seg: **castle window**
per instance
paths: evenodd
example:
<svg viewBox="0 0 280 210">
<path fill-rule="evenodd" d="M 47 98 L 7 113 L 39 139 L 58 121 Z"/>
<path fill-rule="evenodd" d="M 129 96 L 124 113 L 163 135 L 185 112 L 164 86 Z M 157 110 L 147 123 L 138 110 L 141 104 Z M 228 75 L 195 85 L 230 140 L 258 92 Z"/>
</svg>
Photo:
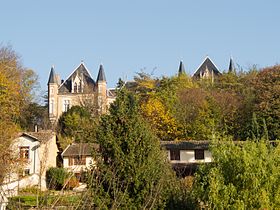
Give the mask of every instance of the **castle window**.
<svg viewBox="0 0 280 210">
<path fill-rule="evenodd" d="M 70 108 L 70 100 L 64 100 L 63 109 L 64 112 L 68 111 Z"/>
<path fill-rule="evenodd" d="M 77 83 L 75 81 L 74 86 L 74 93 L 75 93 L 79 92 L 77 90 Z"/>
<path fill-rule="evenodd" d="M 49 110 L 50 114 L 53 114 L 54 110 L 54 99 L 51 99 L 50 101 Z"/>
<path fill-rule="evenodd" d="M 78 86 L 78 91 L 76 92 L 82 92 L 82 82 L 80 80 Z"/>
</svg>

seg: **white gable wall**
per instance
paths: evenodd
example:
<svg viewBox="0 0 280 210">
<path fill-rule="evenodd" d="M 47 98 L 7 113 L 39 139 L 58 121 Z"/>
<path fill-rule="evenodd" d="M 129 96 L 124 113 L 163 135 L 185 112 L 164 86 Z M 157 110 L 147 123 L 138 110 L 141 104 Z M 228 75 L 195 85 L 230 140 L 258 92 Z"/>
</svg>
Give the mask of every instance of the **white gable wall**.
<svg viewBox="0 0 280 210">
<path fill-rule="evenodd" d="M 39 153 L 38 150 L 40 144 L 39 141 L 35 141 L 35 140 L 27 136 L 22 136 L 18 138 L 17 138 L 14 143 L 12 147 L 14 152 L 15 157 L 18 157 L 19 159 L 19 155 L 20 147 L 29 147 L 29 156 L 28 160 L 24 165 L 23 163 L 18 166 L 18 169 L 16 167 L 15 170 L 18 170 L 21 168 L 24 169 L 28 169 L 30 170 L 30 174 L 37 173 L 39 173 L 40 169 Z"/>
</svg>

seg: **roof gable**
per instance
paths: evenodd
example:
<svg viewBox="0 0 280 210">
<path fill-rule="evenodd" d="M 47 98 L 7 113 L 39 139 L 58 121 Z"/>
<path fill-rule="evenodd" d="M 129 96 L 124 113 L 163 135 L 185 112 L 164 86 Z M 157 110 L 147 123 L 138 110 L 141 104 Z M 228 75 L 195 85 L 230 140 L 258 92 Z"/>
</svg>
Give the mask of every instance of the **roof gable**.
<svg viewBox="0 0 280 210">
<path fill-rule="evenodd" d="M 54 135 L 55 134 L 51 131 L 41 131 L 39 132 L 25 132 L 20 135 L 20 136 L 24 136 L 28 137 L 32 140 L 34 141 L 45 142 L 51 139 Z"/>
<path fill-rule="evenodd" d="M 71 93 L 72 89 L 72 80 L 73 80 L 77 77 L 81 78 L 83 81 L 84 85 L 88 87 L 93 89 L 95 85 L 95 82 L 90 74 L 90 73 L 83 62 L 68 76 L 68 77 L 59 87 L 59 93 Z"/>
<path fill-rule="evenodd" d="M 215 75 L 219 75 L 221 74 L 218 69 L 217 67 L 209 57 L 207 56 L 200 66 L 198 67 L 193 76 L 193 77 L 197 78 L 201 78 L 201 76 L 205 74 L 208 70 L 211 75 L 213 71 L 214 76 Z"/>
</svg>

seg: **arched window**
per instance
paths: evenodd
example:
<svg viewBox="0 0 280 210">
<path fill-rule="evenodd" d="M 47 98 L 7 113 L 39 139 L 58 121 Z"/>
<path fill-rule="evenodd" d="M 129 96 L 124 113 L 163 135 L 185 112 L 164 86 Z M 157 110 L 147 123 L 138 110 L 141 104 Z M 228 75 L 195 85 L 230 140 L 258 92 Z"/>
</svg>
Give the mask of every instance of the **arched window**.
<svg viewBox="0 0 280 210">
<path fill-rule="evenodd" d="M 77 93 L 77 83 L 75 81 L 74 86 L 74 93 Z"/>
</svg>

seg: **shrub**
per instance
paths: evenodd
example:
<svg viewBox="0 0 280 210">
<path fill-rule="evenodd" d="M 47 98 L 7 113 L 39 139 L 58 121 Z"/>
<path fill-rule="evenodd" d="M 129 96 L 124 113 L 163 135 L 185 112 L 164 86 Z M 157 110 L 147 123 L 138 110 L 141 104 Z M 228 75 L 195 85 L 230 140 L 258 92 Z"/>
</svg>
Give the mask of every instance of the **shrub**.
<svg viewBox="0 0 280 210">
<path fill-rule="evenodd" d="M 79 180 L 74 176 L 73 176 L 69 179 L 65 180 L 66 189 L 71 189 L 72 190 L 74 188 L 79 186 Z"/>
<path fill-rule="evenodd" d="M 69 173 L 63 168 L 57 168 L 53 167 L 49 169 L 48 169 L 46 173 L 46 180 L 48 189 L 61 190 L 63 188 L 65 181 L 69 176 Z"/>
</svg>

